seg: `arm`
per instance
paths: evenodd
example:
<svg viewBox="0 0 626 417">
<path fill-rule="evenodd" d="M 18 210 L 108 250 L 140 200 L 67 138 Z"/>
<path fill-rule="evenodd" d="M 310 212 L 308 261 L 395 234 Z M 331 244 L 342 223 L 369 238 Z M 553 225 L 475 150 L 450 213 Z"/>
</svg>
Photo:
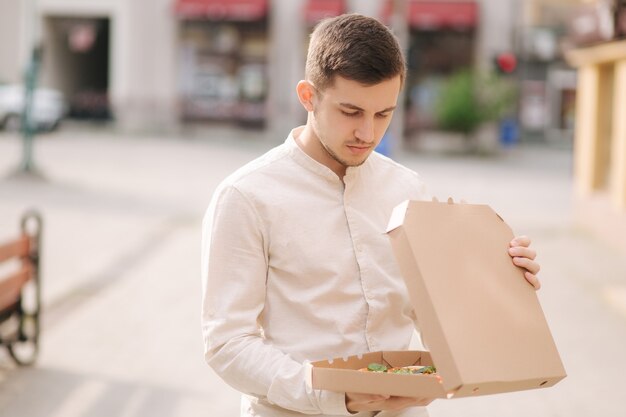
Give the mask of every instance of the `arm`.
<svg viewBox="0 0 626 417">
<path fill-rule="evenodd" d="M 242 193 L 231 185 L 216 191 L 203 222 L 202 269 L 202 328 L 205 346 L 205 359 L 214 371 L 231 386 L 244 393 L 265 398 L 270 402 L 284 408 L 308 414 L 347 414 L 344 394 L 306 389 L 306 367 L 264 340 L 258 321 L 265 305 L 266 284 L 268 265 L 268 253 L 267 238 L 260 219 L 253 206 Z"/>
</svg>

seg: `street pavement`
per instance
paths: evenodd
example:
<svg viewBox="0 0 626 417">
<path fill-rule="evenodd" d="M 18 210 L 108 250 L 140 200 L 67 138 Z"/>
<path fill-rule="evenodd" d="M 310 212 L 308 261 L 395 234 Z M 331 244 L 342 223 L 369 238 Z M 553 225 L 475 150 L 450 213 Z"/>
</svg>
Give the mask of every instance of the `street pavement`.
<svg viewBox="0 0 626 417">
<path fill-rule="evenodd" d="M 20 213 L 34 206 L 44 215 L 43 260 L 44 315 L 41 353 L 36 365 L 27 369 L 14 366 L 6 353 L 0 349 L 0 417 L 145 417 L 236 416 L 239 411 L 239 394 L 220 380 L 203 362 L 199 317 L 200 309 L 199 252 L 201 218 L 215 186 L 231 171 L 283 140 L 248 131 L 208 130 L 187 135 L 157 136 L 123 136 L 110 129 L 72 127 L 36 138 L 34 160 L 44 179 L 12 175 L 21 158 L 22 144 L 17 136 L 0 133 L 0 241 L 17 234 Z M 395 158 L 420 173 L 435 196 L 491 205 L 518 233 L 531 236 L 541 264 L 543 289 L 537 292 L 569 376 L 552 388 L 468 399 L 436 400 L 429 408 L 432 417 L 515 416 L 553 417 L 623 416 L 626 404 L 623 394 L 626 354 L 626 248 L 613 247 L 575 225 L 572 213 L 571 150 L 543 145 L 518 147 L 491 157 L 404 153 Z"/>
</svg>

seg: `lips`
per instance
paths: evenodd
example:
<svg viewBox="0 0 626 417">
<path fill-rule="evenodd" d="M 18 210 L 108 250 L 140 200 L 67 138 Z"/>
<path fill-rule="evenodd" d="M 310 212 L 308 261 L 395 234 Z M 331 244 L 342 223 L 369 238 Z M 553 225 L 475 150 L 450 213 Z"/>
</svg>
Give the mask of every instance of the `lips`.
<svg viewBox="0 0 626 417">
<path fill-rule="evenodd" d="M 361 147 L 363 146 L 346 145 L 350 152 L 354 154 L 359 155 L 363 154 L 367 152 L 372 148 L 369 146 Z"/>
</svg>

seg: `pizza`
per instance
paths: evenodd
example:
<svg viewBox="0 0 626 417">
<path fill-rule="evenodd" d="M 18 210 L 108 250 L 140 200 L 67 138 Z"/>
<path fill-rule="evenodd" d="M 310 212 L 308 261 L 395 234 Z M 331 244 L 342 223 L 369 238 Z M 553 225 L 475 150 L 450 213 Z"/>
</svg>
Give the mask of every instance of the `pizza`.
<svg viewBox="0 0 626 417">
<path fill-rule="evenodd" d="M 417 366 L 391 367 L 388 367 L 382 364 L 376 363 L 370 363 L 367 367 L 359 369 L 359 371 L 368 372 L 386 373 L 405 374 L 436 374 L 436 368 L 430 365 L 424 366 L 419 365 Z"/>
</svg>

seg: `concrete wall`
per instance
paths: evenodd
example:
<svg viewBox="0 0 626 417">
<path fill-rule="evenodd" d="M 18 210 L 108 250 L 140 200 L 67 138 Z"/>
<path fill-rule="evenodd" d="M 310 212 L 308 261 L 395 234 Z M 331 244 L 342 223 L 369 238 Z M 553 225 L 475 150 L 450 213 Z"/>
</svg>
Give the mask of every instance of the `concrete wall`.
<svg viewBox="0 0 626 417">
<path fill-rule="evenodd" d="M 271 8 L 270 23 L 270 55 L 268 60 L 270 80 L 269 91 L 269 126 L 277 140 L 282 140 L 288 134 L 290 129 L 305 119 L 305 112 L 298 100 L 295 89 L 298 81 L 304 78 L 304 59 L 306 55 L 306 46 L 307 32 L 304 28 L 303 16 L 304 0 L 275 1 L 275 7 Z"/>
<path fill-rule="evenodd" d="M 476 61 L 478 68 L 488 68 L 494 55 L 499 52 L 513 51 L 514 45 L 515 28 L 522 24 L 522 20 L 519 17 L 523 7 L 524 0 L 479 0 L 480 11 L 478 36 L 477 40 Z"/>
<path fill-rule="evenodd" d="M 117 96 L 118 115 L 123 117 L 119 120 L 129 128 L 146 128 L 158 130 L 167 128 L 176 122 L 177 73 L 178 57 L 176 52 L 177 48 L 178 22 L 172 14 L 172 0 L 134 0 L 127 3 L 128 20 L 124 29 L 125 54 L 123 64 L 127 83 L 122 94 Z"/>
<path fill-rule="evenodd" d="M 2 40 L 0 44 L 0 82 L 8 82 L 13 83 L 22 81 L 25 62 L 26 32 L 25 19 L 26 15 L 24 2 L 11 0 L 0 0 L 0 40 Z"/>
</svg>

